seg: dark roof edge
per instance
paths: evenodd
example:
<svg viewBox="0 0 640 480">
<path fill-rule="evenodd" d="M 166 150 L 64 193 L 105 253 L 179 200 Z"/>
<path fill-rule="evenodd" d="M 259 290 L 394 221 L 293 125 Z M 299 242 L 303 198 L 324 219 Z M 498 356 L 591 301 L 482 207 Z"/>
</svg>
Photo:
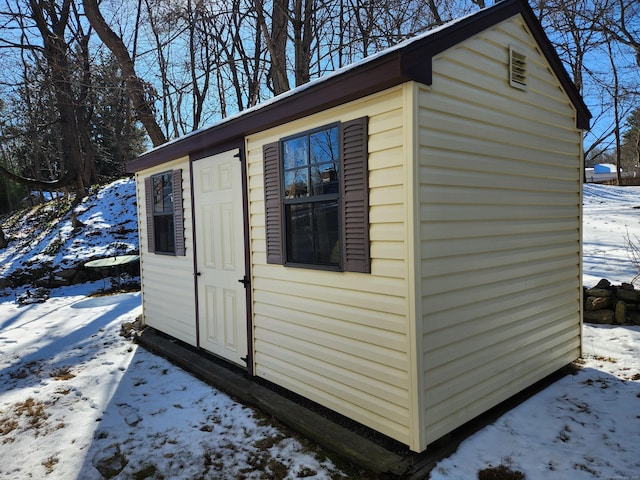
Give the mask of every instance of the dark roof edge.
<svg viewBox="0 0 640 480">
<path fill-rule="evenodd" d="M 403 49 L 404 72 L 414 80 L 431 85 L 431 65 L 429 65 L 429 79 L 420 73 L 421 64 L 425 64 L 425 58 L 430 58 L 459 43 L 464 39 L 472 36 L 520 13 L 524 20 L 577 112 L 576 125 L 579 129 L 588 130 L 592 116 L 581 95 L 563 65 L 537 17 L 526 0 L 503 0 L 493 6 L 480 11 L 461 21 L 452 25 L 425 38 L 409 45 Z"/>
<path fill-rule="evenodd" d="M 215 125 L 192 133 L 160 146 L 127 163 L 126 168 L 127 172 L 135 172 L 161 164 L 174 159 L 195 154 L 212 148 L 216 145 L 232 143 L 240 144 L 246 135 L 277 126 L 375 93 L 410 80 L 431 84 L 432 78 L 432 66 L 431 57 L 496 24 L 520 13 L 543 52 L 577 111 L 577 128 L 588 130 L 591 115 L 581 96 L 568 74 L 530 6 L 526 0 L 504 0 L 498 3 L 415 40 L 376 55 L 340 72 L 321 78 L 298 91 L 284 94 L 256 107 L 222 121 Z"/>
</svg>

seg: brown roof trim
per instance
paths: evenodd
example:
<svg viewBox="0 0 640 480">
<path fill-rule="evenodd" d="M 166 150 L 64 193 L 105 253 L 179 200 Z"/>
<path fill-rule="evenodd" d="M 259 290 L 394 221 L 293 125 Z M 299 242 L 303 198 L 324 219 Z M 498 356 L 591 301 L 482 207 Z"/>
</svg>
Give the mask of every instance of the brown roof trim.
<svg viewBox="0 0 640 480">
<path fill-rule="evenodd" d="M 183 156 L 202 157 L 202 151 L 211 151 L 217 145 L 241 143 L 247 135 L 292 121 L 383 90 L 411 80 L 430 85 L 432 80 L 432 57 L 474 35 L 516 15 L 521 14 L 577 111 L 577 128 L 588 129 L 591 115 L 531 8 L 525 0 L 503 0 L 503 1 L 424 36 L 397 47 L 393 47 L 342 71 L 317 80 L 298 90 L 282 96 L 255 108 L 246 111 L 203 130 L 197 131 L 158 147 L 127 163 L 127 172 L 136 172 Z"/>
<path fill-rule="evenodd" d="M 368 62 L 358 68 L 333 76 L 290 95 L 285 94 L 282 98 L 260 108 L 249 110 L 245 113 L 231 118 L 209 128 L 198 131 L 152 150 L 127 164 L 127 171 L 132 172 L 142 170 L 187 155 L 192 155 L 201 150 L 207 150 L 219 143 L 235 143 L 231 139 L 241 139 L 247 135 L 292 121 L 377 92 L 411 79 L 402 76 L 400 66 L 400 56 L 396 54 L 382 57 L 377 61 Z"/>
</svg>

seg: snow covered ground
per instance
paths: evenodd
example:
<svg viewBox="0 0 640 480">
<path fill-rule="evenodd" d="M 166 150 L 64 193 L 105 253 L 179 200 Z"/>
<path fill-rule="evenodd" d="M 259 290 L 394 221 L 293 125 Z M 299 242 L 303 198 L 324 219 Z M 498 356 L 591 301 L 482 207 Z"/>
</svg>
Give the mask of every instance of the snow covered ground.
<svg viewBox="0 0 640 480">
<path fill-rule="evenodd" d="M 135 345 L 118 333 L 123 322 L 133 322 L 141 310 L 139 293 L 97 297 L 85 296 L 101 287 L 100 283 L 56 290 L 46 303 L 19 306 L 5 296 L 0 306 L 0 479 L 96 479 L 116 477 L 122 479 L 145 478 L 186 479 L 207 478 L 332 478 L 335 467 L 259 413 L 243 406 L 164 360 Z"/>
<path fill-rule="evenodd" d="M 6 277 L 17 270 L 30 268 L 34 265 L 48 263 L 58 269 L 69 267 L 78 262 L 113 255 L 120 255 L 138 252 L 138 240 L 135 184 L 133 180 L 123 179 L 114 182 L 88 196 L 75 209 L 77 219 L 83 226 L 77 229 L 73 227 L 69 201 L 62 201 L 40 205 L 14 222 L 7 218 L 5 234 L 11 238 L 9 248 L 0 251 L 0 277 Z M 59 222 L 60 210 L 68 212 Z"/>
<path fill-rule="evenodd" d="M 634 243 L 640 245 L 640 187 L 623 187 L 588 184 L 584 186 L 583 197 L 583 281 L 585 286 L 593 286 L 602 278 L 606 278 L 613 283 L 630 282 L 639 272 L 638 267 L 634 266 L 630 259 L 629 252 L 626 246 L 628 237 Z"/>
<path fill-rule="evenodd" d="M 133 321 L 140 312 L 140 293 L 95 297 L 87 296 L 104 285 L 100 282 L 53 290 L 47 302 L 20 306 L 15 301 L 15 291 L 0 292 L 0 479 L 46 479 L 157 478 L 172 479 L 301 478 L 363 478 L 358 474 L 342 472 L 320 451 L 255 411 L 236 403 L 232 399 L 119 335 L 121 323 Z M 501 465 L 523 472 L 527 479 L 640 479 L 640 327 L 584 325 L 584 357 L 580 372 L 563 378 L 463 442 L 455 453 L 435 466 L 431 479 L 474 479 L 482 468 Z M 630 281 L 636 273 L 625 248 L 625 236 L 640 234 L 640 188 L 622 188 L 585 185 L 584 212 L 584 283 L 589 287 L 604 277 L 614 282 Z M 109 243 L 109 232 L 129 230 L 117 227 L 128 218 L 124 212 L 108 221 L 106 211 L 115 209 L 113 199 L 95 200 L 79 218 L 85 223 L 101 220 L 102 244 Z M 98 256 L 88 240 L 60 225 L 55 234 L 42 237 L 75 246 L 74 258 Z M 44 253 L 10 248 L 0 252 L 0 273 Z M 117 188 L 132 188 L 130 182 Z"/>
</svg>

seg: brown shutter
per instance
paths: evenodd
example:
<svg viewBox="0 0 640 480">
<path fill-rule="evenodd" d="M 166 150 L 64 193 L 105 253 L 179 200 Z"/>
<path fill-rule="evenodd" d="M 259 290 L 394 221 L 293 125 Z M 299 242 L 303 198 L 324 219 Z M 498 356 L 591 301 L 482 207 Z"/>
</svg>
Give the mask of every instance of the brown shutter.
<svg viewBox="0 0 640 480">
<path fill-rule="evenodd" d="M 155 252 L 154 222 L 153 213 L 153 192 L 152 177 L 146 177 L 144 181 L 145 197 L 146 219 L 147 238 L 148 248 L 148 252 Z"/>
<path fill-rule="evenodd" d="M 182 169 L 177 169 L 172 171 L 172 190 L 173 196 L 174 218 L 175 242 L 175 252 L 176 256 L 185 256 L 185 250 L 184 224 L 183 201 L 182 178 Z"/>
<path fill-rule="evenodd" d="M 342 204 L 343 236 L 344 240 L 343 255 L 344 271 L 370 273 L 369 228 L 368 155 L 368 117 L 362 117 L 342 124 L 343 177 L 343 200 Z"/>
<path fill-rule="evenodd" d="M 267 263 L 272 264 L 283 264 L 282 219 L 282 205 L 280 171 L 280 151 L 278 142 L 263 145 L 264 190 L 265 198 L 265 227 L 266 243 Z"/>
</svg>

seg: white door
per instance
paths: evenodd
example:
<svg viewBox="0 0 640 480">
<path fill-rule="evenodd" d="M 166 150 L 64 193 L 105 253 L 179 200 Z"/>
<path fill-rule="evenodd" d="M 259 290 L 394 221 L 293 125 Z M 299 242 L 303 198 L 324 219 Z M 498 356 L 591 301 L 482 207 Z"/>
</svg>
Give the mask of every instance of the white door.
<svg viewBox="0 0 640 480">
<path fill-rule="evenodd" d="M 239 365 L 246 366 L 244 359 L 247 355 L 247 322 L 245 285 L 239 281 L 244 280 L 245 270 L 241 170 L 241 162 L 236 156 L 238 149 L 195 161 L 193 167 L 196 239 L 199 347 Z"/>
</svg>

